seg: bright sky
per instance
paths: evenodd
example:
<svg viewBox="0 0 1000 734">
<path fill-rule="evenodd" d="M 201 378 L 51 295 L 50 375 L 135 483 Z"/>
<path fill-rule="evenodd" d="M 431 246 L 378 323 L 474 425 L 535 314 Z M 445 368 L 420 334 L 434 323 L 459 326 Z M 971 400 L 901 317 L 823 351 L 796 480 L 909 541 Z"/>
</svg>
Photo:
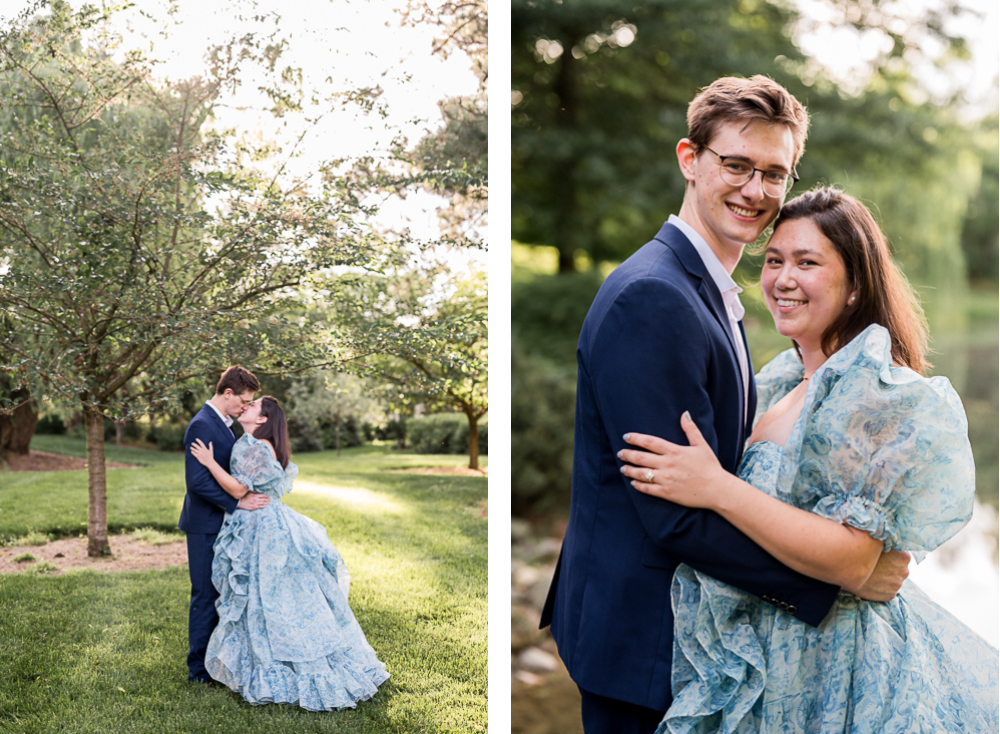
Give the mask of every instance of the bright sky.
<svg viewBox="0 0 1000 734">
<path fill-rule="evenodd" d="M 176 0 L 177 14 L 168 17 L 169 0 L 143 0 L 135 4 L 160 20 L 179 21 L 179 25 L 169 27 L 166 39 L 160 36 L 161 25 L 153 25 L 134 8 L 119 14 L 128 33 L 127 46 L 138 45 L 164 64 L 156 68 L 158 76 L 179 79 L 197 75 L 203 70 L 206 47 L 243 32 L 270 32 L 275 24 L 254 22 L 253 16 L 275 12 L 281 16 L 280 27 L 290 42 L 278 65 L 302 68 L 305 88 L 320 87 L 331 92 L 378 85 L 390 116 L 366 118 L 354 112 L 329 113 L 302 143 L 301 167 L 321 159 L 381 152 L 399 129 L 414 143 L 442 123 L 437 103 L 446 97 L 473 94 L 478 86 L 468 58 L 459 51 L 446 60 L 430 54 L 435 31 L 425 27 L 401 27 L 398 10 L 404 3 L 400 0 L 313 0 L 309 3 L 274 0 Z M 231 108 L 217 110 L 218 124 L 248 131 L 259 127 L 264 137 L 287 145 L 303 129 L 288 117 L 280 127 L 274 121 L 234 107 L 263 105 L 254 81 L 248 78 L 229 102 Z M 404 219 L 418 237 L 434 238 L 438 231 L 434 210 L 442 201 L 423 192 L 383 207 L 379 220 L 398 227 Z M 30 4 L 24 0 L 0 0 L 0 21 L 12 17 Z M 73 7 L 83 6 L 83 0 L 69 0 Z"/>
<path fill-rule="evenodd" d="M 916 65 L 915 72 L 931 94 L 944 96 L 960 88 L 970 104 L 969 116 L 980 116 L 996 105 L 996 97 L 991 95 L 1000 67 L 1000 53 L 998 43 L 1000 32 L 1000 18 L 997 0 L 957 0 L 960 7 L 983 14 L 981 18 L 968 11 L 950 19 L 945 30 L 967 37 L 972 57 L 969 62 L 954 61 L 945 72 L 926 65 Z M 878 55 L 892 48 L 891 38 L 877 29 L 860 36 L 851 28 L 832 28 L 829 24 L 835 16 L 830 4 L 824 0 L 795 0 L 798 7 L 816 25 L 806 30 L 804 25 L 798 39 L 803 51 L 821 64 L 850 90 L 865 75 L 868 66 Z M 943 50 L 933 38 L 914 36 L 915 28 L 904 20 L 917 17 L 928 8 L 941 8 L 943 0 L 897 0 L 881 4 L 892 30 L 918 40 L 923 51 L 933 57 Z"/>
</svg>

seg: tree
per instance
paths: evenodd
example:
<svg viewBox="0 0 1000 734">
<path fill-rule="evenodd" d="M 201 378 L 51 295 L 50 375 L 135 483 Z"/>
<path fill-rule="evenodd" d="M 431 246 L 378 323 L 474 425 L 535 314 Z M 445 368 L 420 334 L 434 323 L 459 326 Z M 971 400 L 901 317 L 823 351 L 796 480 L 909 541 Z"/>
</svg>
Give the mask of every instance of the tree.
<svg viewBox="0 0 1000 734">
<path fill-rule="evenodd" d="M 914 64 L 921 59 L 917 30 L 940 41 L 943 61 L 966 53 L 963 38 L 946 34 L 941 19 L 955 10 L 941 7 L 914 21 L 889 20 L 890 7 L 866 0 L 827 0 L 842 26 L 884 34 L 888 49 L 852 87 L 837 82 L 794 44 L 793 32 L 804 20 L 791 6 L 762 0 L 730 0 L 708 3 L 691 0 L 659 0 L 630 8 L 608 1 L 518 0 L 512 6 L 512 234 L 517 241 L 557 247 L 561 273 L 573 270 L 581 253 L 591 260 L 620 261 L 650 237 L 669 212 L 678 212 L 684 190 L 674 154 L 675 145 L 686 133 L 685 109 L 698 90 L 720 76 L 766 74 L 784 85 L 810 108 L 812 125 L 795 192 L 823 182 L 845 186 L 850 192 L 878 205 L 887 231 L 909 276 L 948 293 L 956 293 L 963 269 L 958 231 L 978 164 L 955 119 L 951 99 L 929 100 L 913 75 Z M 711 44 L 695 29 L 712 28 Z M 927 191 L 942 206 L 926 207 Z"/>
<path fill-rule="evenodd" d="M 356 424 L 373 416 L 377 407 L 376 389 L 366 381 L 352 374 L 317 371 L 293 383 L 289 389 L 289 418 L 302 426 L 304 432 L 308 432 L 312 442 L 328 447 L 328 443 L 322 440 L 323 428 L 332 427 L 334 434 L 334 446 L 337 456 L 341 456 L 342 436 L 345 423 L 352 419 Z"/>
<path fill-rule="evenodd" d="M 108 554 L 103 421 L 156 411 L 176 400 L 184 381 L 219 373 L 225 365 L 239 363 L 263 372 L 334 361 L 329 343 L 291 326 L 282 312 L 296 286 L 311 272 L 334 266 L 379 267 L 378 239 L 354 221 L 366 213 L 334 179 L 318 187 L 252 167 L 267 154 L 229 133 L 208 130 L 206 124 L 223 88 L 237 82 L 240 63 L 274 64 L 275 45 L 252 35 L 213 50 L 211 72 L 205 77 L 169 84 L 156 81 L 142 52 L 125 49 L 108 25 L 113 11 L 86 6 L 76 13 L 62 1 L 38 4 L 18 17 L 0 36 L 0 108 L 10 114 L 0 164 L 0 316 L 12 326 L 0 338 L 3 372 L 12 390 L 29 390 L 34 397 L 74 402 L 83 413 L 87 442 L 89 495 L 88 554 Z M 289 99 L 275 86 L 271 99 Z"/>
<path fill-rule="evenodd" d="M 388 383 L 411 400 L 423 400 L 433 407 L 457 410 L 467 417 L 469 428 L 469 468 L 478 469 L 478 422 L 488 411 L 488 334 L 486 274 L 473 266 L 465 277 L 449 274 L 442 266 L 409 268 L 383 278 L 371 279 L 341 278 L 331 295 L 338 337 L 346 350 L 358 356 L 347 364 L 360 373 Z"/>
<path fill-rule="evenodd" d="M 487 8 L 485 0 L 450 0 L 434 7 L 422 0 L 411 1 L 404 12 L 404 22 L 413 25 L 421 24 L 439 28 L 440 34 L 435 40 L 431 53 L 447 57 L 456 50 L 465 53 L 472 63 L 472 69 L 479 82 L 477 91 L 473 95 L 444 99 L 439 105 L 444 122 L 443 126 L 420 141 L 411 157 L 416 170 L 424 174 L 423 182 L 428 189 L 449 197 L 449 204 L 439 210 L 444 231 L 451 236 L 479 240 L 486 225 L 488 202 L 487 172 L 488 164 L 488 117 L 487 94 L 488 66 L 488 31 Z"/>
</svg>

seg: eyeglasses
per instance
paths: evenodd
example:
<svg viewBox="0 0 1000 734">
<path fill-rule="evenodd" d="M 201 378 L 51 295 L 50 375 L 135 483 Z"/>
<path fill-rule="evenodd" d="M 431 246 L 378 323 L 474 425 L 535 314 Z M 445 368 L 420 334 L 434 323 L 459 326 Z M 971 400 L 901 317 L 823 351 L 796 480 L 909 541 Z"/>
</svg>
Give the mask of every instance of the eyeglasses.
<svg viewBox="0 0 1000 734">
<path fill-rule="evenodd" d="M 745 160 L 731 156 L 723 156 L 704 145 L 704 148 L 718 157 L 720 164 L 720 175 L 724 182 L 733 186 L 742 186 L 750 182 L 757 171 L 761 173 L 762 187 L 765 194 L 773 198 L 779 198 L 784 197 L 799 178 L 794 172 L 788 173 L 781 171 L 767 171 L 753 167 Z"/>
<path fill-rule="evenodd" d="M 237 396 L 245 407 L 246 406 L 252 405 L 254 401 L 254 399 L 247 400 L 238 395 Z"/>
</svg>

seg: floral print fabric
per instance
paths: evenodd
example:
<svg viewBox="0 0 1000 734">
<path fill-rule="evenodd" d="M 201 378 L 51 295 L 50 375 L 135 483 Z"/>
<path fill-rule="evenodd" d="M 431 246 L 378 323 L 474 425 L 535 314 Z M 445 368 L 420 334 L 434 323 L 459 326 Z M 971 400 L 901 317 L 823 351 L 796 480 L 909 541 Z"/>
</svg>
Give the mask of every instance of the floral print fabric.
<svg viewBox="0 0 1000 734">
<path fill-rule="evenodd" d="M 681 565 L 671 588 L 675 625 L 672 685 L 674 700 L 657 732 L 879 732 L 918 733 L 998 731 L 998 651 L 907 582 L 891 603 L 870 603 L 842 591 L 821 626 L 814 628 L 758 598 Z M 811 378 L 804 406 L 785 447 L 764 441 L 748 446 L 738 471 L 742 479 L 788 503 L 869 532 L 888 549 L 906 549 L 921 558 L 956 533 L 972 516 L 974 471 L 965 415 L 959 398 L 945 377 L 925 379 L 905 368 L 892 367 L 888 331 L 872 325 L 833 356 Z M 803 379 L 803 367 L 792 349 L 772 360 L 758 375 L 759 416 Z"/>
<path fill-rule="evenodd" d="M 279 499 L 290 490 L 299 469 L 291 463 L 283 470 L 267 444 L 245 433 L 232 449 L 231 474 L 251 491 L 267 493 L 273 501 L 263 510 L 228 513 L 215 544 L 213 583 L 221 594 L 216 605 L 220 620 L 209 642 L 205 664 L 211 676 L 241 694 L 250 704 L 291 703 L 315 711 L 354 707 L 357 701 L 369 699 L 390 675 L 375 654 L 348 605 L 349 575 L 341 556 L 332 545 L 323 526 L 284 505 Z"/>
</svg>

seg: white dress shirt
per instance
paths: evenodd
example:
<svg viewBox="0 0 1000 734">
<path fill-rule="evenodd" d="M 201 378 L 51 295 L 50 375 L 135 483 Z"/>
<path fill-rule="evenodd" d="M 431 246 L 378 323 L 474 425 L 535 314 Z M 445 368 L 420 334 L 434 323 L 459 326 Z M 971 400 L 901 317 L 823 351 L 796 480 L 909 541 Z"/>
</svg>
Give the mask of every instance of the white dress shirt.
<svg viewBox="0 0 1000 734">
<path fill-rule="evenodd" d="M 749 374 L 749 367 L 745 344 L 739 326 L 745 312 L 738 295 L 743 290 L 735 282 L 705 240 L 692 227 L 675 215 L 670 215 L 668 222 L 682 231 L 696 249 L 713 281 L 720 291 L 727 312 L 739 362 L 743 387 L 743 416 L 745 420 L 748 408 Z"/>
<path fill-rule="evenodd" d="M 232 431 L 232 426 L 234 419 L 230 416 L 224 414 L 210 401 L 206 401 L 206 405 L 213 409 L 216 413 L 223 421 L 228 428 Z"/>
</svg>

